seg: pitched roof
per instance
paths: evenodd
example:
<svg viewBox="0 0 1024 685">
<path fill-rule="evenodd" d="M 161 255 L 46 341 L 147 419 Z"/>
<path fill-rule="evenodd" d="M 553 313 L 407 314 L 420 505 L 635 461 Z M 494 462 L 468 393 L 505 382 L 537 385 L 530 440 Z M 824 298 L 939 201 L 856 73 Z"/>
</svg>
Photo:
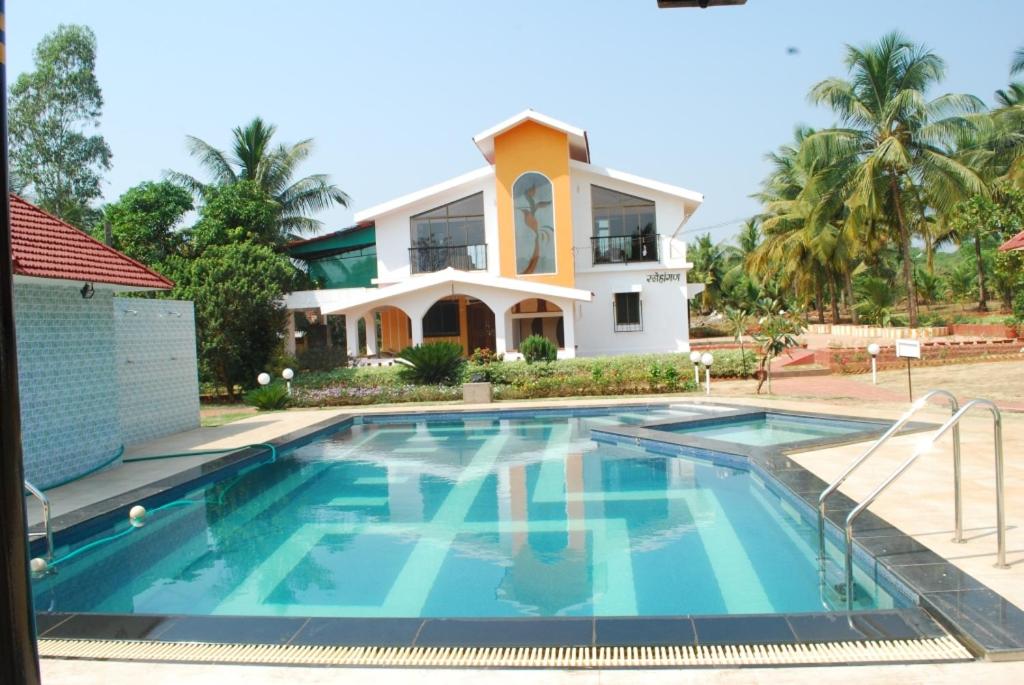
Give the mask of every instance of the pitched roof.
<svg viewBox="0 0 1024 685">
<path fill-rule="evenodd" d="M 589 163 L 590 159 L 589 144 L 586 131 L 579 128 L 530 109 L 527 109 L 474 136 L 473 140 L 489 164 L 494 164 L 494 138 L 528 120 L 562 132 L 568 135 L 571 159 L 578 161 Z"/>
<path fill-rule="evenodd" d="M 173 282 L 132 259 L 11 193 L 10 198 L 11 228 L 14 274 L 24 276 L 129 286 L 134 289 L 165 290 L 172 288 Z"/>
<path fill-rule="evenodd" d="M 1021 231 L 998 248 L 1001 251 L 1024 250 L 1024 231 Z"/>
</svg>

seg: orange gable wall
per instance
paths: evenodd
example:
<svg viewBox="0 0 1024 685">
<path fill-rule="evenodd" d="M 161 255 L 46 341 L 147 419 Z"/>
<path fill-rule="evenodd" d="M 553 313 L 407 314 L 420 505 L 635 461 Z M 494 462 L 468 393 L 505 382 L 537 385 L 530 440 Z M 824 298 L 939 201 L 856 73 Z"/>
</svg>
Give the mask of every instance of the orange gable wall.
<svg viewBox="0 0 1024 685">
<path fill-rule="evenodd" d="M 495 137 L 495 165 L 501 276 L 511 277 L 574 288 L 574 264 L 572 244 L 573 236 L 568 135 L 529 120 Z M 552 181 L 554 202 L 556 274 L 516 275 L 514 208 L 511 195 L 514 182 L 522 174 L 531 171 L 542 173 Z"/>
</svg>

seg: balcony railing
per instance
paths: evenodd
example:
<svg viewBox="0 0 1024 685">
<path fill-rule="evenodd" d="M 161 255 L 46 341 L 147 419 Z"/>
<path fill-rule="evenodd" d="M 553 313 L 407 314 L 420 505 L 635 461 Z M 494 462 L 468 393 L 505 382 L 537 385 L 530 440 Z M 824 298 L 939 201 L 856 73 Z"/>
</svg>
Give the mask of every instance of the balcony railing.
<svg viewBox="0 0 1024 685">
<path fill-rule="evenodd" d="M 591 238 L 592 252 L 592 261 L 594 265 L 601 264 L 658 261 L 658 236 L 654 234 L 631 236 L 596 236 Z"/>
<path fill-rule="evenodd" d="M 487 269 L 487 244 L 476 244 L 474 245 L 456 245 L 413 247 L 409 248 L 410 273 L 427 273 L 439 271 L 449 267 L 466 271 Z"/>
</svg>

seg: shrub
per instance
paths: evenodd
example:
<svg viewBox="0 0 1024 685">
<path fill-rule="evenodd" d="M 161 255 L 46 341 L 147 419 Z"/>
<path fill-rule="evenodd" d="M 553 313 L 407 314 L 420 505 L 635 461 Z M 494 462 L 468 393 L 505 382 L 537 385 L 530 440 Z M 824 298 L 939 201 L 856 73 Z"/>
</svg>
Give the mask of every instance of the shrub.
<svg viewBox="0 0 1024 685">
<path fill-rule="evenodd" d="M 330 348 L 312 349 L 297 353 L 296 364 L 299 370 L 308 371 L 327 371 L 347 365 L 348 361 L 346 350 L 339 347 Z"/>
<path fill-rule="evenodd" d="M 557 348 L 555 344 L 547 338 L 539 335 L 531 335 L 521 342 L 519 346 L 519 351 L 523 356 L 525 361 L 529 364 L 539 361 L 551 362 L 556 360 L 557 356 Z"/>
<path fill-rule="evenodd" d="M 400 353 L 398 361 L 404 365 L 399 374 L 409 382 L 420 385 L 453 384 L 460 380 L 464 362 L 461 345 L 451 342 L 444 341 L 424 344 L 406 348 Z"/>
<path fill-rule="evenodd" d="M 469 362 L 473 364 L 482 365 L 503 361 L 503 355 L 497 354 L 488 348 L 476 348 L 469 358 Z"/>
<path fill-rule="evenodd" d="M 288 393 L 287 387 L 281 383 L 275 383 L 269 385 L 254 389 L 245 394 L 244 400 L 247 405 L 253 406 L 262 411 L 269 410 L 277 410 L 286 408 L 289 404 L 291 399 Z"/>
</svg>

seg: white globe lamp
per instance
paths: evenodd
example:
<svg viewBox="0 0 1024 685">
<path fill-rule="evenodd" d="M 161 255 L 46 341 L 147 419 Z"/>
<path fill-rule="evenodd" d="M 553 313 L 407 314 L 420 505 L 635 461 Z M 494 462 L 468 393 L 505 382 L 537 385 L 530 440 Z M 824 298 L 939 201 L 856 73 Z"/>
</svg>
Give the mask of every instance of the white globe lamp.
<svg viewBox="0 0 1024 685">
<path fill-rule="evenodd" d="M 877 384 L 877 357 L 880 351 L 880 346 L 876 343 L 871 343 L 867 346 L 867 350 L 871 357 L 872 380 L 873 384 Z"/>
<path fill-rule="evenodd" d="M 713 363 L 714 359 L 713 355 L 709 352 L 707 352 L 700 356 L 700 361 L 705 370 L 705 387 L 706 395 L 710 395 L 710 368 Z"/>
<path fill-rule="evenodd" d="M 257 376 L 257 380 L 260 385 L 264 386 L 268 385 L 271 381 L 271 377 L 267 372 L 262 372 Z"/>
</svg>

